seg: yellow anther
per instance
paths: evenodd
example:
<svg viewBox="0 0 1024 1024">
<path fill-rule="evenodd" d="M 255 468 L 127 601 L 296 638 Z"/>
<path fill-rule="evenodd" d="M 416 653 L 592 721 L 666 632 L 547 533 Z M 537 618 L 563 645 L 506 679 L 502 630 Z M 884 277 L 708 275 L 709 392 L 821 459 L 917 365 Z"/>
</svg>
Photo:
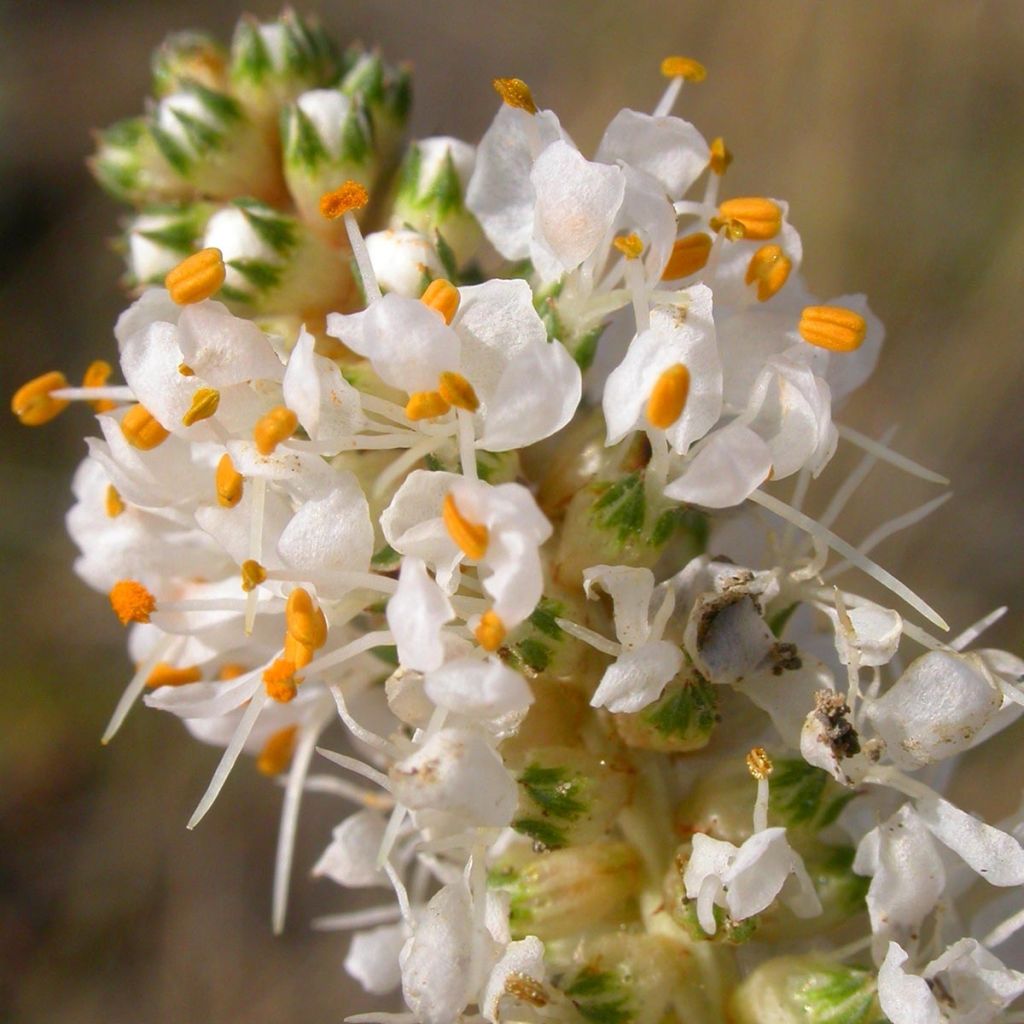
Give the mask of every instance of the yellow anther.
<svg viewBox="0 0 1024 1024">
<path fill-rule="evenodd" d="M 224 283 L 226 270 L 221 251 L 213 247 L 203 249 L 186 258 L 167 274 L 164 282 L 172 300 L 179 305 L 185 305 L 197 303 L 209 298 L 217 292 Z"/>
<path fill-rule="evenodd" d="M 323 194 L 319 201 L 319 209 L 322 216 L 330 220 L 337 219 L 347 213 L 364 208 L 369 203 L 369 193 L 363 185 L 353 180 L 348 180 L 335 190 Z"/>
<path fill-rule="evenodd" d="M 58 371 L 52 371 L 35 378 L 20 387 L 13 395 L 10 408 L 24 426 L 39 426 L 51 421 L 69 405 L 68 400 L 51 398 L 51 392 L 67 387 L 66 376 Z"/>
<path fill-rule="evenodd" d="M 197 682 L 202 679 L 202 672 L 199 666 L 192 666 L 179 668 L 163 662 L 155 665 L 145 682 L 146 688 L 156 688 L 166 686 L 181 686 Z"/>
<path fill-rule="evenodd" d="M 169 433 L 143 405 L 137 404 L 128 409 L 123 417 L 120 424 L 123 435 L 130 445 L 142 451 L 149 451 L 156 448 L 168 438 Z"/>
<path fill-rule="evenodd" d="M 278 658 L 262 673 L 262 678 L 266 692 L 273 699 L 281 703 L 288 703 L 296 696 L 298 681 L 295 677 L 296 667 L 294 663 L 282 658 Z"/>
<path fill-rule="evenodd" d="M 249 671 L 248 667 L 241 663 L 230 662 L 222 665 L 217 674 L 218 681 L 228 681 L 239 677 Z"/>
<path fill-rule="evenodd" d="M 450 411 L 450 403 L 443 397 L 439 391 L 426 391 L 412 393 L 405 407 L 405 413 L 408 419 L 414 421 L 438 417 Z"/>
<path fill-rule="evenodd" d="M 496 78 L 491 81 L 493 87 L 505 104 L 511 107 L 523 110 L 530 114 L 537 114 L 537 108 L 528 85 L 519 78 Z"/>
<path fill-rule="evenodd" d="M 759 781 L 765 780 L 773 773 L 773 763 L 763 747 L 755 747 L 749 751 L 746 760 L 747 767 L 753 778 Z"/>
<path fill-rule="evenodd" d="M 712 239 L 707 233 L 698 232 L 676 239 L 662 275 L 662 280 L 674 280 L 692 275 L 706 265 L 712 245 Z"/>
<path fill-rule="evenodd" d="M 440 374 L 438 388 L 438 393 L 445 402 L 451 406 L 470 412 L 475 412 L 479 407 L 479 400 L 470 382 L 462 375 L 454 372 L 446 371 Z"/>
<path fill-rule="evenodd" d="M 263 583 L 267 577 L 267 571 L 259 562 L 253 559 L 247 559 L 242 564 L 240 568 L 241 582 L 241 587 L 244 592 L 248 593 Z"/>
<path fill-rule="evenodd" d="M 113 372 L 112 366 L 104 360 L 94 360 L 88 367 L 83 376 L 82 386 L 86 388 L 102 387 L 106 384 Z M 117 403 L 110 399 L 99 399 L 88 402 L 96 413 L 104 413 L 116 408 Z"/>
<path fill-rule="evenodd" d="M 472 522 L 464 517 L 458 508 L 453 496 L 450 492 L 444 499 L 442 517 L 447 531 L 452 539 L 468 558 L 478 561 L 484 557 L 487 551 L 489 540 L 489 531 L 486 526 Z"/>
<path fill-rule="evenodd" d="M 152 593 L 140 582 L 133 580 L 120 580 L 115 583 L 109 593 L 109 598 L 112 608 L 123 625 L 133 622 L 146 623 L 150 621 L 150 616 L 156 608 L 156 600 Z"/>
<path fill-rule="evenodd" d="M 294 752 L 297 732 L 297 726 L 293 725 L 276 731 L 268 738 L 258 756 L 257 761 L 257 768 L 263 775 L 274 776 L 280 774 L 288 768 Z"/>
<path fill-rule="evenodd" d="M 177 370 L 179 374 L 185 377 L 190 377 L 195 375 L 195 371 L 184 362 L 183 362 L 178 365 Z"/>
<path fill-rule="evenodd" d="M 734 218 L 725 218 L 714 216 L 709 219 L 709 225 L 712 230 L 717 233 L 723 233 L 728 240 L 732 241 L 741 241 L 747 234 L 745 225 L 741 221 Z"/>
<path fill-rule="evenodd" d="M 728 200 L 720 204 L 718 212 L 723 221 L 735 220 L 742 224 L 745 238 L 749 240 L 767 240 L 776 236 L 781 228 L 782 220 L 782 212 L 778 204 L 769 199 L 756 197 L 741 197 Z"/>
<path fill-rule="evenodd" d="M 298 426 L 297 416 L 293 411 L 283 406 L 276 406 L 263 416 L 256 424 L 253 431 L 253 436 L 256 447 L 260 455 L 267 456 L 273 453 L 278 445 L 293 435 Z"/>
<path fill-rule="evenodd" d="M 106 515 L 110 518 L 115 518 L 125 511 L 125 505 L 119 493 L 113 484 L 108 484 L 105 495 L 105 509 Z"/>
<path fill-rule="evenodd" d="M 451 324 L 460 303 L 460 293 L 449 281 L 440 278 L 434 280 L 429 284 L 420 297 L 420 301 L 440 314 L 443 318 L 446 324 Z"/>
<path fill-rule="evenodd" d="M 685 406 L 690 386 L 690 373 L 685 365 L 678 363 L 663 371 L 655 383 L 648 400 L 646 411 L 648 422 L 657 429 L 666 429 L 678 420 Z"/>
<path fill-rule="evenodd" d="M 710 158 L 709 165 L 712 172 L 719 176 L 723 175 L 733 160 L 733 156 L 731 152 L 727 147 L 722 137 L 716 137 L 710 145 Z"/>
<path fill-rule="evenodd" d="M 498 649 L 505 638 L 507 630 L 500 617 L 492 610 L 487 610 L 481 617 L 474 631 L 474 635 L 481 647 L 488 651 L 494 651 Z"/>
<path fill-rule="evenodd" d="M 284 639 L 283 657 L 294 664 L 297 670 L 301 669 L 308 665 L 313 659 L 315 652 L 314 648 L 299 641 L 291 633 L 286 633 Z"/>
<path fill-rule="evenodd" d="M 613 240 L 613 244 L 616 249 L 625 256 L 627 260 L 634 260 L 638 258 L 642 255 L 644 247 L 643 243 L 639 236 L 634 233 L 629 234 L 617 237 Z"/>
<path fill-rule="evenodd" d="M 785 254 L 780 246 L 773 244 L 760 247 L 751 258 L 745 277 L 747 285 L 757 282 L 757 299 L 763 303 L 779 292 L 785 284 L 792 269 L 792 262 Z"/>
<path fill-rule="evenodd" d="M 707 76 L 707 71 L 704 65 L 693 59 L 681 56 L 670 56 L 663 59 L 661 63 L 661 72 L 664 77 L 669 78 L 681 77 L 687 81 L 696 83 L 704 81 Z"/>
<path fill-rule="evenodd" d="M 209 418 L 215 414 L 218 408 L 220 399 L 220 392 L 212 388 L 200 388 L 194 394 L 190 408 L 182 417 L 183 426 L 189 427 L 195 423 Z"/>
<path fill-rule="evenodd" d="M 239 503 L 243 495 L 244 479 L 236 470 L 229 454 L 225 452 L 219 460 L 215 474 L 215 485 L 219 506 L 227 508 L 233 508 Z"/>
<path fill-rule="evenodd" d="M 809 306 L 803 310 L 798 329 L 801 336 L 808 343 L 827 350 L 844 353 L 853 351 L 860 347 L 866 336 L 867 326 L 864 318 L 851 310 L 842 307 L 826 306 Z"/>
<path fill-rule="evenodd" d="M 299 587 L 291 591 L 286 602 L 285 616 L 287 633 L 300 643 L 315 650 L 323 646 L 327 638 L 327 623 L 321 608 L 316 604 L 310 594 L 303 588 Z"/>
</svg>

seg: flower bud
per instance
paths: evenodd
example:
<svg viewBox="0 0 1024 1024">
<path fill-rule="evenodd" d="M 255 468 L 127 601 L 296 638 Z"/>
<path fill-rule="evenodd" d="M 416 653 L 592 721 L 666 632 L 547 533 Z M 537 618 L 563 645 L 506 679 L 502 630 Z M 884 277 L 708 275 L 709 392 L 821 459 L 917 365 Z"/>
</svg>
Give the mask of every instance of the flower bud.
<svg viewBox="0 0 1024 1024">
<path fill-rule="evenodd" d="M 464 266 L 476 252 L 482 239 L 482 232 L 475 218 L 466 208 L 464 202 L 465 190 L 475 164 L 475 147 L 454 138 L 435 137 L 420 140 L 409 146 L 400 171 L 398 188 L 393 207 L 392 226 L 407 225 L 431 237 L 438 232 L 450 248 L 458 267 Z"/>
<path fill-rule="evenodd" d="M 221 44 L 206 34 L 193 31 L 184 31 L 170 34 L 154 52 L 151 61 L 153 76 L 153 92 L 159 98 L 178 91 L 185 82 L 192 81 L 214 90 L 224 91 L 227 87 L 227 53 Z"/>
<path fill-rule="evenodd" d="M 734 992 L 729 1004 L 730 1018 L 737 1024 L 836 1024 L 847 1022 L 859 1024 L 884 1020 L 875 993 L 876 984 L 873 973 L 834 962 L 819 955 L 781 957 L 768 960 L 752 971 Z"/>
<path fill-rule="evenodd" d="M 544 747 L 530 751 L 525 758 L 525 765 L 516 775 L 519 791 L 519 805 L 511 827 L 544 848 L 553 849 L 590 842 L 604 837 L 631 796 L 633 785 L 632 774 L 624 763 L 614 763 L 580 748 L 564 747 Z"/>
<path fill-rule="evenodd" d="M 445 273 L 435 247 L 428 238 L 416 231 L 404 229 L 390 229 L 370 234 L 366 238 L 366 245 L 381 289 L 385 292 L 393 292 L 411 298 L 419 298 L 431 281 L 443 277 Z"/>
<path fill-rule="evenodd" d="M 288 8 L 276 21 L 262 23 L 252 16 L 243 17 L 237 24 L 231 48 L 230 76 L 234 91 L 247 111 L 257 120 L 272 122 L 276 117 L 278 109 L 306 90 L 327 85 L 335 80 L 340 69 L 338 50 L 333 41 L 315 20 L 303 18 Z"/>
<path fill-rule="evenodd" d="M 321 214 L 320 198 L 345 181 L 354 181 L 368 188 L 374 183 L 380 168 L 374 145 L 372 127 L 360 100 L 344 94 L 337 89 L 318 89 L 302 93 L 294 103 L 284 108 L 281 115 L 281 131 L 285 179 L 301 217 L 315 231 L 335 240 L 344 238 L 345 228 L 343 219 L 327 219 Z"/>
<path fill-rule="evenodd" d="M 99 184 L 117 200 L 134 204 L 188 199 L 195 193 L 191 184 L 182 179 L 161 153 L 151 133 L 146 118 L 139 117 L 119 121 L 96 135 L 97 149 L 88 162 L 89 168 Z"/>
<path fill-rule="evenodd" d="M 179 180 L 173 197 L 204 197 L 226 199 L 239 195 L 251 195 L 265 199 L 276 199 L 281 193 L 280 171 L 274 146 L 263 130 L 247 116 L 236 98 L 193 81 L 184 81 L 179 90 L 163 98 L 154 109 L 146 125 L 152 140 Z M 163 196 L 153 195 L 147 198 L 159 200 Z"/>
<path fill-rule="evenodd" d="M 405 129 L 412 98 L 411 72 L 407 67 L 393 67 L 386 64 L 377 53 L 368 53 L 357 44 L 347 50 L 342 59 L 343 73 L 339 86 L 343 93 L 360 99 L 370 114 L 379 156 L 383 167 L 393 166 L 397 146 Z"/>
<path fill-rule="evenodd" d="M 596 354 L 598 342 L 607 324 L 604 320 L 594 321 L 592 317 L 581 320 L 569 310 L 564 309 L 559 301 L 565 282 L 559 281 L 535 291 L 534 305 L 547 329 L 549 339 L 556 339 L 563 344 L 584 372 L 590 367 Z"/>
<path fill-rule="evenodd" d="M 667 753 L 679 753 L 697 750 L 706 746 L 718 720 L 715 688 L 695 674 L 684 678 L 677 678 L 667 686 L 658 700 L 636 713 L 613 715 L 616 729 L 625 743 L 631 747 Z"/>
<path fill-rule="evenodd" d="M 127 266 L 127 283 L 133 287 L 162 284 L 165 276 L 185 258 L 199 249 L 205 227 L 215 207 L 206 203 L 151 207 L 146 209 L 130 222 L 124 236 L 124 247 Z"/>
<path fill-rule="evenodd" d="M 601 1022 L 629 1022 L 633 1024 L 662 1024 L 669 1007 L 679 996 L 680 986 L 685 983 L 691 957 L 681 956 L 678 944 L 658 936 L 623 932 L 606 934 L 583 941 L 574 958 L 583 963 L 561 983 L 560 988 L 575 1004 L 583 1020 Z"/>
<path fill-rule="evenodd" d="M 578 933 L 620 914 L 629 900 L 637 893 L 642 882 L 642 863 L 636 849 L 624 842 L 602 842 L 535 855 L 511 854 L 491 872 L 490 884 L 507 893 L 510 899 L 509 920 L 514 936 L 533 934 L 546 941 Z"/>
<path fill-rule="evenodd" d="M 267 313 L 345 309 L 350 302 L 354 287 L 348 266 L 326 242 L 310 232 L 301 222 L 258 201 L 240 199 L 216 213 L 208 223 L 203 246 L 220 249 L 227 269 L 226 280 L 221 292 L 222 298 L 248 312 Z"/>
</svg>

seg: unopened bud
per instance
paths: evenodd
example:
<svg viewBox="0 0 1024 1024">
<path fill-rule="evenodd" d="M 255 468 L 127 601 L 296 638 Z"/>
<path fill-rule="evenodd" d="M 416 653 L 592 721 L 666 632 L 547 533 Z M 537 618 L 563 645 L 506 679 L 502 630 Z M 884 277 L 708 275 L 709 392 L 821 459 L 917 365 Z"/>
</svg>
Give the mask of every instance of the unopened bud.
<svg viewBox="0 0 1024 1024">
<path fill-rule="evenodd" d="M 395 159 L 397 146 L 402 137 L 408 120 L 412 97 L 411 73 L 408 67 L 388 65 L 377 53 L 367 52 L 358 45 L 354 45 L 347 50 L 342 59 L 344 70 L 339 87 L 345 94 L 358 98 L 368 111 L 373 124 L 376 149 L 382 166 L 392 166 Z"/>
<path fill-rule="evenodd" d="M 613 917 L 638 890 L 642 882 L 643 868 L 639 853 L 625 842 L 602 842 L 543 853 L 515 863 L 510 860 L 498 865 L 491 874 L 491 884 L 507 893 L 510 899 L 510 925 L 515 935 L 533 934 L 546 941 L 581 932 Z"/>
<path fill-rule="evenodd" d="M 707 745 L 718 721 L 716 692 L 714 687 L 698 675 L 671 681 L 658 700 L 636 713 L 613 715 L 615 726 L 621 738 L 631 747 L 668 753 L 679 753 L 697 750 Z"/>
<path fill-rule="evenodd" d="M 215 39 L 203 33 L 192 31 L 184 31 L 170 34 L 152 55 L 153 86 L 154 94 L 159 98 L 178 91 L 184 82 L 193 81 L 211 89 L 222 90 L 226 89 L 227 52 Z"/>
<path fill-rule="evenodd" d="M 365 241 L 378 282 L 383 292 L 393 292 L 411 298 L 418 298 L 433 280 L 444 277 L 445 272 L 434 244 L 425 236 L 415 231 L 404 229 L 389 229 L 367 235 Z"/>
</svg>

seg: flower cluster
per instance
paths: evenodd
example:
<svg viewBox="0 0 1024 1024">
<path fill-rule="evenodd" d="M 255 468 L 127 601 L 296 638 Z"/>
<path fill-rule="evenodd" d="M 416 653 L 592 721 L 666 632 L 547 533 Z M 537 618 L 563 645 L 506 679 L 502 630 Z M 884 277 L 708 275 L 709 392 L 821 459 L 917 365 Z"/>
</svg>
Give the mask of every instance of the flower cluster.
<svg viewBox="0 0 1024 1024">
<path fill-rule="evenodd" d="M 697 61 L 670 56 L 660 66 L 667 87 L 652 113 L 621 109 L 587 156 L 519 79 L 495 79 L 500 107 L 479 144 L 429 137 L 397 154 L 409 101 L 409 74 L 360 49 L 341 56 L 319 27 L 290 13 L 271 24 L 242 20 L 229 53 L 203 35 L 174 36 L 157 52 L 150 113 L 103 132 L 92 167 L 103 186 L 134 206 L 123 245 L 136 298 L 115 325 L 122 385 L 107 384 L 114 368 L 96 361 L 76 388 L 55 370 L 23 386 L 11 405 L 24 424 L 45 424 L 75 398 L 92 404 L 100 430 L 76 476 L 68 527 L 81 552 L 76 569 L 126 623 L 135 671 L 103 739 L 110 740 L 140 697 L 225 753 L 188 827 L 207 813 L 243 752 L 285 785 L 273 900 L 273 927 L 283 928 L 301 795 L 315 789 L 353 805 L 313 870 L 344 887 L 384 889 L 381 906 L 324 917 L 319 926 L 354 931 L 344 965 L 373 994 L 401 989 L 407 1011 L 349 1018 L 362 1021 L 760 1024 L 994 1022 L 1024 989 L 1024 977 L 991 952 L 1024 924 L 1024 812 L 994 827 L 941 796 L 955 759 L 1020 716 L 1024 661 L 973 644 L 998 612 L 950 640 L 940 615 L 869 556 L 877 542 L 928 514 L 943 498 L 886 522 L 857 547 L 833 533 L 832 524 L 877 461 L 941 484 L 941 478 L 833 419 L 836 408 L 874 369 L 884 332 L 861 295 L 814 300 L 801 281 L 802 244 L 782 199 L 723 195 L 730 151 L 672 113 L 682 89 L 706 77 Z M 817 521 L 801 511 L 805 493 L 842 441 L 865 453 Z M 891 610 L 833 581 L 855 568 L 891 591 L 900 607 Z"/>
</svg>

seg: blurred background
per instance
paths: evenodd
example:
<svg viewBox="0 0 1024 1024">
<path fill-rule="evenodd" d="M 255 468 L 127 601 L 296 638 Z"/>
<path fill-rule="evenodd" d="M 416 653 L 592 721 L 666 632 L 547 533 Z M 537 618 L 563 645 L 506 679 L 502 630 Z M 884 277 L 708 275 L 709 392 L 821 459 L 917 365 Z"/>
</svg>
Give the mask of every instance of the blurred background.
<svg viewBox="0 0 1024 1024">
<path fill-rule="evenodd" d="M 885 543 L 875 555 L 961 628 L 999 604 L 1012 608 L 988 639 L 1020 654 L 1024 625 L 1024 398 L 1024 187 L 1024 5 L 1018 0 L 813 0 L 520 0 L 350 1 L 310 4 L 343 43 L 359 38 L 417 68 L 412 135 L 446 133 L 476 141 L 496 109 L 491 76 L 526 78 L 542 106 L 552 106 L 585 152 L 620 105 L 651 109 L 662 89 L 657 62 L 668 53 L 690 54 L 710 67 L 707 83 L 686 90 L 679 111 L 710 137 L 723 134 L 735 154 L 726 193 L 784 196 L 804 240 L 806 277 L 822 297 L 863 291 L 889 330 L 877 376 L 845 408 L 842 420 L 872 436 L 898 421 L 896 447 L 952 478 L 955 498 L 924 524 Z M 280 800 L 274 786 L 243 763 L 216 809 L 193 835 L 183 826 L 220 753 L 191 741 L 171 718 L 136 711 L 111 748 L 101 749 L 97 737 L 131 670 L 108 602 L 76 581 L 63 524 L 72 472 L 92 425 L 79 409 L 36 431 L 4 414 L 0 532 L 5 645 L 0 684 L 0 1019 L 71 1024 L 334 1021 L 373 1004 L 352 990 L 341 969 L 345 940 L 308 930 L 312 915 L 342 908 L 341 891 L 306 876 L 340 814 L 328 797 L 311 797 L 305 807 L 289 928 L 279 941 L 269 935 L 270 874 Z M 205 28 L 227 40 L 239 12 L 273 15 L 274 3 L 21 1 L 0 4 L 0 309 L 3 393 L 48 368 L 80 372 L 92 357 L 113 358 L 112 324 L 122 305 L 119 258 L 107 246 L 120 212 L 84 171 L 91 130 L 141 111 L 151 51 L 172 29 Z M 996 817 L 1019 800 L 1024 733 L 1012 730 L 999 739 L 992 760 L 971 765 L 963 796 Z M 849 509 L 839 532 L 857 542 L 879 521 L 933 497 L 935 488 L 879 468 Z M 820 487 L 826 497 L 852 459 L 842 452 Z"/>
</svg>

